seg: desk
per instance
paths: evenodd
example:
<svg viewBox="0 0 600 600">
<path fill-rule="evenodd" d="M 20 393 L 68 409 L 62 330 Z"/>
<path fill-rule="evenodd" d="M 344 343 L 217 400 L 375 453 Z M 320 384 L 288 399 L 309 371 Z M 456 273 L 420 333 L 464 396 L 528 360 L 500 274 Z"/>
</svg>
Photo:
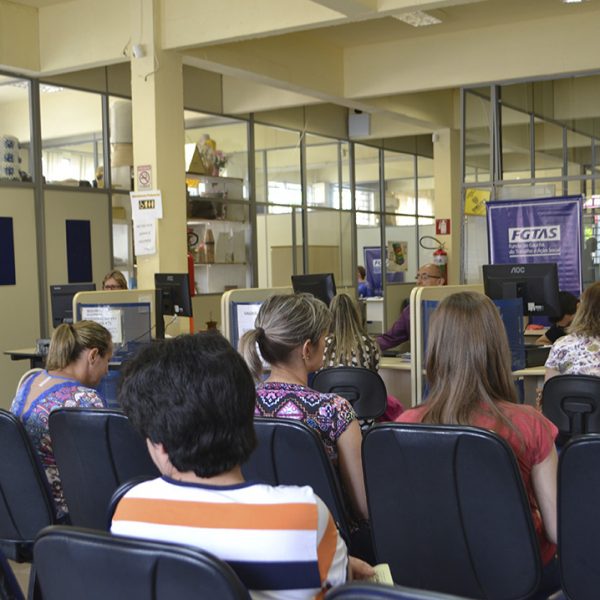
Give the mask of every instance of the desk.
<svg viewBox="0 0 600 600">
<path fill-rule="evenodd" d="M 530 405 L 535 406 L 536 392 L 537 388 L 543 387 L 544 382 L 545 370 L 545 366 L 536 366 L 518 370 L 513 372 L 513 377 L 517 379 L 522 378 L 524 387 L 524 403 Z"/>
<path fill-rule="evenodd" d="M 44 368 L 45 356 L 38 352 L 35 347 L 28 348 L 4 351 L 4 354 L 10 356 L 11 360 L 15 361 L 20 360 L 30 360 L 30 368 Z"/>
<path fill-rule="evenodd" d="M 387 392 L 395 397 L 401 402 L 405 409 L 411 408 L 411 362 L 395 357 L 382 357 L 380 361 L 379 375 L 381 376 L 386 386 Z"/>
</svg>

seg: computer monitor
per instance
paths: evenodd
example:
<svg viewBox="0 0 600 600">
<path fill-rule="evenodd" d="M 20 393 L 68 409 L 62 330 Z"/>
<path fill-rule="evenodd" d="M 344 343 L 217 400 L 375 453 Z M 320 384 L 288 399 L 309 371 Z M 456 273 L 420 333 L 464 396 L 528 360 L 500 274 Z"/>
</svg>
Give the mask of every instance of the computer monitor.
<svg viewBox="0 0 600 600">
<path fill-rule="evenodd" d="M 54 328 L 58 327 L 61 323 L 73 323 L 73 312 L 72 308 L 74 295 L 79 292 L 86 291 L 96 291 L 96 284 L 92 282 L 88 283 L 78 283 L 54 285 L 50 286 L 51 309 L 52 315 L 52 324 Z"/>
<path fill-rule="evenodd" d="M 110 331 L 115 355 L 119 352 L 126 351 L 128 347 L 132 347 L 151 342 L 153 327 L 151 306 L 150 302 L 115 302 L 91 303 L 83 301 L 77 303 L 77 319 L 94 321 L 102 325 Z"/>
<path fill-rule="evenodd" d="M 160 304 L 158 313 L 165 315 L 175 315 L 179 316 L 192 317 L 192 308 L 189 281 L 189 277 L 187 273 L 154 273 L 155 289 L 159 292 L 158 297 Z"/>
<path fill-rule="evenodd" d="M 558 272 L 556 263 L 531 263 L 527 264 L 499 264 L 483 266 L 483 277 L 485 294 L 494 300 L 521 298 L 523 302 L 523 314 L 530 316 L 542 315 L 547 316 L 561 316 L 559 293 Z"/>
<path fill-rule="evenodd" d="M 309 293 L 329 305 L 331 301 L 336 294 L 336 288 L 333 273 L 325 273 L 323 274 L 316 274 L 294 275 L 291 277 L 294 293 Z"/>
</svg>

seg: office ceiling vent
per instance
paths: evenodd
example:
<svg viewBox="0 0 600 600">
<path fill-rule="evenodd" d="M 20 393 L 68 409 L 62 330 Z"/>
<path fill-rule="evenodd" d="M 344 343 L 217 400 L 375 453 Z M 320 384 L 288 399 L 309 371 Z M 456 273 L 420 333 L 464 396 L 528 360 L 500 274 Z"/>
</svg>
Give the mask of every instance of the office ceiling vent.
<svg viewBox="0 0 600 600">
<path fill-rule="evenodd" d="M 412 12 L 393 15 L 396 19 L 400 20 L 414 27 L 420 27 L 434 25 L 442 23 L 441 19 L 426 12 L 422 11 L 414 11 Z"/>
</svg>

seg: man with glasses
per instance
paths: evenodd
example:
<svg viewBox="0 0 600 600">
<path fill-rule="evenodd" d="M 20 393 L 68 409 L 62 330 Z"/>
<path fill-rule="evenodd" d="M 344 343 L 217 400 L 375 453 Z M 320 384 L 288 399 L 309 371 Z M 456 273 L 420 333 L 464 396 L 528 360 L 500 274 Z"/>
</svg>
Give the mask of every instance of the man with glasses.
<svg viewBox="0 0 600 600">
<path fill-rule="evenodd" d="M 400 316 L 389 330 L 382 335 L 377 337 L 377 341 L 382 351 L 396 346 L 410 339 L 410 307 L 408 304 L 402 311 Z M 445 281 L 442 271 L 438 265 L 432 263 L 428 263 L 419 267 L 416 277 L 416 286 L 429 286 L 444 285 Z"/>
</svg>

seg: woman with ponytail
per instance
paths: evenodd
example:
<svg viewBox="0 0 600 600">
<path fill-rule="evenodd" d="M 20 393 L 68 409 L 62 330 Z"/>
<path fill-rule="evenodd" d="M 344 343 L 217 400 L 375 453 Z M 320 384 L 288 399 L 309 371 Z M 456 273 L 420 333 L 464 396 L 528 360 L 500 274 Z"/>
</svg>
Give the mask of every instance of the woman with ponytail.
<svg viewBox="0 0 600 600">
<path fill-rule="evenodd" d="M 262 304 L 255 322 L 255 328 L 245 333 L 241 338 L 239 350 L 244 357 L 257 383 L 256 416 L 298 419 L 317 431 L 333 464 L 338 470 L 356 519 L 368 519 L 368 512 L 362 470 L 361 447 L 361 432 L 355 413 L 347 400 L 335 394 L 320 393 L 308 387 L 308 374 L 321 369 L 326 336 L 331 324 L 331 315 L 326 305 L 309 294 L 273 295 Z M 270 373 L 267 379 L 263 381 L 263 360 L 269 364 Z"/>
<path fill-rule="evenodd" d="M 112 344 L 110 332 L 102 326 L 92 321 L 81 321 L 74 324 L 61 324 L 53 333 L 44 371 L 34 373 L 20 385 L 10 411 L 22 420 L 47 476 L 54 497 L 58 519 L 65 519 L 69 512 L 65 502 L 49 434 L 48 421 L 49 414 L 54 410 L 61 407 L 104 407 L 104 403 L 94 388 L 108 371 L 108 364 L 112 354 Z"/>
</svg>

